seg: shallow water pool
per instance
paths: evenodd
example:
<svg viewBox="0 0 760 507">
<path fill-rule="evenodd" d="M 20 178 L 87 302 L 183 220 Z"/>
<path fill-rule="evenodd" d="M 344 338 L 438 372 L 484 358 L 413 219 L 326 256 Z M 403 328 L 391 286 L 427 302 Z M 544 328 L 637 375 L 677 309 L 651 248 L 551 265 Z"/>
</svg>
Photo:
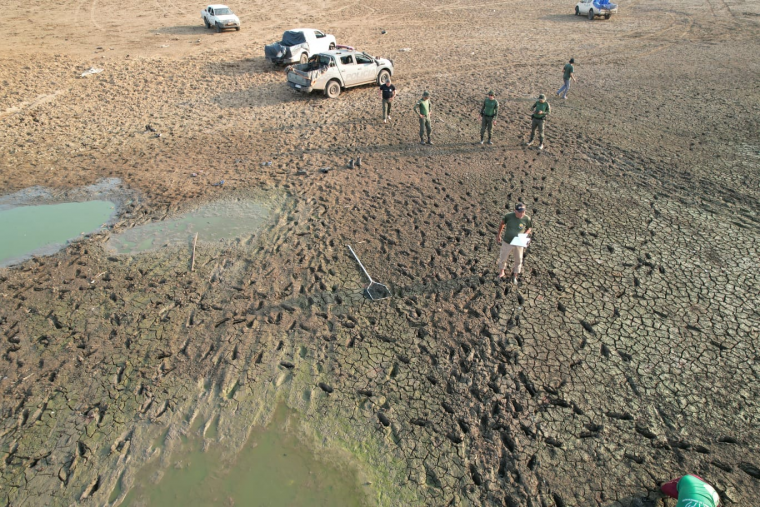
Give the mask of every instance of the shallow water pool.
<svg viewBox="0 0 760 507">
<path fill-rule="evenodd" d="M 115 213 L 115 204 L 108 201 L 94 201 L 30 206 L 20 206 L 0 211 L 0 267 L 11 265 L 22 261 L 34 255 L 49 255 L 61 249 L 66 242 L 80 235 L 99 230 Z"/>
<path fill-rule="evenodd" d="M 123 500 L 122 507 L 176 505 L 184 507 L 227 505 L 254 507 L 276 506 L 281 507 L 349 507 L 366 505 L 366 496 L 359 485 L 356 471 L 347 467 L 321 461 L 288 430 L 296 414 L 281 405 L 276 411 L 274 421 L 266 428 L 255 429 L 240 453 L 232 458 L 225 458 L 212 444 L 205 453 L 200 437 L 184 441 L 181 448 L 170 455 L 173 466 L 165 470 L 157 483 L 153 483 L 158 467 L 157 463 L 148 466 L 137 475 L 136 484 Z"/>
<path fill-rule="evenodd" d="M 211 203 L 177 217 L 132 228 L 111 237 L 107 243 L 108 248 L 120 254 L 135 254 L 173 245 L 188 244 L 198 232 L 198 242 L 209 242 L 239 238 L 245 240 L 253 237 L 268 219 L 272 211 L 271 203 L 254 200 L 237 200 Z"/>
</svg>

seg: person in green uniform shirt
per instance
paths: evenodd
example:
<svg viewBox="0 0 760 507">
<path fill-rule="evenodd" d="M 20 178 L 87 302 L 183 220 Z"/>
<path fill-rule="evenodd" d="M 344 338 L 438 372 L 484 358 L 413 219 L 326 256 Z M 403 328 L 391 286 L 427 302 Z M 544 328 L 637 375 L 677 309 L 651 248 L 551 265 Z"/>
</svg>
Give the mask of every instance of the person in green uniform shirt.
<svg viewBox="0 0 760 507">
<path fill-rule="evenodd" d="M 718 494 L 712 486 L 699 477 L 694 475 L 686 475 L 678 479 L 673 480 L 661 486 L 662 492 L 669 496 L 678 500 L 676 507 L 719 507 L 720 503 L 720 498 Z"/>
<path fill-rule="evenodd" d="M 563 78 L 564 84 L 556 93 L 557 97 L 561 95 L 563 99 L 567 99 L 567 93 L 569 90 L 570 85 L 570 81 L 576 81 L 574 74 L 574 60 L 575 59 L 571 58 L 568 64 L 565 65 L 563 71 Z"/>
<path fill-rule="evenodd" d="M 539 150 L 544 149 L 544 125 L 546 118 L 550 113 L 551 109 L 549 104 L 546 100 L 546 96 L 544 94 L 540 94 L 537 101 L 531 108 L 532 114 L 532 126 L 530 138 L 526 146 L 532 145 L 535 135 L 536 130 L 538 130 L 539 140 Z"/>
<path fill-rule="evenodd" d="M 425 131 L 427 134 L 427 144 L 432 146 L 431 135 L 432 130 L 431 126 L 430 113 L 431 112 L 430 95 L 428 91 L 424 91 L 420 100 L 415 105 L 413 109 L 419 115 L 420 129 L 419 133 L 420 137 L 420 144 L 425 144 L 424 137 Z"/>
<path fill-rule="evenodd" d="M 493 91 L 489 91 L 487 97 L 484 101 L 480 114 L 481 121 L 480 144 L 484 144 L 484 135 L 487 129 L 488 135 L 488 143 L 489 145 L 493 144 L 491 139 L 492 137 L 492 132 L 493 122 L 498 113 L 498 102 L 495 98 L 495 95 Z"/>
<path fill-rule="evenodd" d="M 532 221 L 525 213 L 525 205 L 522 203 L 518 203 L 515 208 L 514 212 L 507 213 L 504 217 L 500 225 L 497 235 L 497 242 L 501 245 L 498 263 L 499 271 L 499 278 L 505 278 L 507 265 L 510 255 L 514 255 L 514 265 L 511 277 L 513 282 L 516 283 L 518 277 L 522 270 L 524 247 L 509 244 L 519 234 L 530 234 L 532 231 Z"/>
</svg>

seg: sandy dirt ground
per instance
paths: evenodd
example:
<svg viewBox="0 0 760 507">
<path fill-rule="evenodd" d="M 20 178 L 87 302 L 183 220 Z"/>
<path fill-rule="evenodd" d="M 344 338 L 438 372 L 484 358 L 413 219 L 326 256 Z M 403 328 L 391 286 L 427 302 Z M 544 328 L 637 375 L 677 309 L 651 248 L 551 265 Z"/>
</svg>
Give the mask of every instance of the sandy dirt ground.
<svg viewBox="0 0 760 507">
<path fill-rule="evenodd" d="M 6 505 L 120 505 L 142 464 L 158 458 L 171 467 L 171 450 L 183 435 L 215 428 L 209 439 L 239 450 L 253 424 L 266 423 L 279 398 L 304 414 L 304 442 L 317 452 L 344 453 L 367 479 L 367 502 L 374 505 L 673 506 L 657 492 L 658 483 L 692 472 L 714 484 L 726 505 L 754 506 L 760 493 L 760 315 L 757 302 L 760 291 L 760 2 L 748 0 L 620 0 L 620 13 L 607 21 L 574 17 L 572 1 L 275 2 L 242 0 L 231 5 L 242 20 L 242 31 L 217 34 L 202 27 L 199 5 L 185 0 L 139 2 L 132 0 L 30 1 L 6 7 L 0 49 L 0 192 L 4 195 L 41 185 L 63 200 L 70 190 L 115 177 L 129 193 L 112 228 L 71 243 L 58 254 L 0 270 L 0 456 L 0 501 Z M 317 27 L 356 47 L 395 60 L 397 95 L 390 124 L 383 124 L 375 86 L 347 90 L 336 100 L 296 94 L 286 86 L 283 70 L 263 60 L 263 46 L 297 25 Z M 193 273 L 188 246 L 132 256 L 114 256 L 106 247 L 109 235 L 220 199 L 248 199 L 264 193 L 286 197 L 254 241 L 199 244 Z M 526 202 L 536 232 L 517 286 L 497 281 L 495 234 L 502 215 L 518 201 Z M 552 109 L 544 152 L 523 146 L 530 127 L 528 110 L 539 93 L 547 93 Z M 492 88 L 501 104 L 492 146 L 477 146 L 480 103 Z M 413 105 L 424 89 L 432 93 L 434 146 L 419 146 Z M 363 276 L 345 246 L 352 243 L 373 277 L 391 286 L 393 298 L 373 303 L 362 297 Z M 578 78 L 565 102 L 554 96 L 570 56 Z M 360 156 L 362 167 L 349 169 L 346 162 Z"/>
</svg>

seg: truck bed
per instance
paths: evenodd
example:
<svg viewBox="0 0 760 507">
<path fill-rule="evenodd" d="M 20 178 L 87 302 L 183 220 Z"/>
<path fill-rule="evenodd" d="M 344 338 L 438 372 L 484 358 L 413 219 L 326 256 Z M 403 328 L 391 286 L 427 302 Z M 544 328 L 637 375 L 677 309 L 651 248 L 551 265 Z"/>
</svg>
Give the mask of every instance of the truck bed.
<svg viewBox="0 0 760 507">
<path fill-rule="evenodd" d="M 306 64 L 297 64 L 289 67 L 287 77 L 288 81 L 304 87 L 310 87 L 313 80 L 314 80 L 321 74 L 327 70 L 327 66 L 319 67 L 315 67 L 311 62 Z"/>
</svg>

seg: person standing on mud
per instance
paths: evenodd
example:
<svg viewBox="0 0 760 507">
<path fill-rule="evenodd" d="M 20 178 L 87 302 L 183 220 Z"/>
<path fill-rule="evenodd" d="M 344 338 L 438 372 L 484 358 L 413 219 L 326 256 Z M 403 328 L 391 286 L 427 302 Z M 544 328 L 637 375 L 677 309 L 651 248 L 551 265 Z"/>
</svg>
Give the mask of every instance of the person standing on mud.
<svg viewBox="0 0 760 507">
<path fill-rule="evenodd" d="M 493 122 L 498 113 L 498 102 L 495 98 L 495 95 L 493 91 L 489 91 L 487 97 L 484 101 L 480 114 L 481 121 L 480 144 L 484 144 L 484 135 L 487 129 L 488 133 L 488 143 L 489 145 L 493 144 L 491 139 L 492 137 L 492 132 Z"/>
<path fill-rule="evenodd" d="M 720 503 L 720 497 L 713 487 L 701 478 L 695 475 L 686 475 L 662 485 L 660 490 L 666 495 L 678 500 L 676 507 L 719 507 Z"/>
<path fill-rule="evenodd" d="M 536 130 L 538 130 L 539 138 L 539 144 L 538 149 L 541 150 L 544 148 L 544 125 L 546 118 L 550 112 L 551 109 L 549 104 L 546 100 L 546 96 L 544 94 L 540 94 L 537 101 L 531 108 L 532 114 L 532 125 L 530 138 L 527 143 L 527 146 L 531 146 L 533 142 Z"/>
<path fill-rule="evenodd" d="M 556 93 L 557 97 L 558 96 L 562 95 L 562 99 L 567 99 L 567 93 L 569 90 L 570 84 L 570 80 L 576 81 L 574 74 L 574 58 L 571 58 L 568 64 L 565 65 L 563 71 L 563 76 L 564 84 Z"/>
<path fill-rule="evenodd" d="M 420 136 L 420 144 L 425 144 L 424 137 L 425 131 L 427 134 L 427 144 L 432 146 L 431 135 L 432 130 L 430 117 L 431 109 L 431 105 L 429 99 L 430 95 L 428 91 L 424 91 L 420 100 L 415 105 L 413 109 L 419 116 L 420 128 L 419 134 Z"/>
<path fill-rule="evenodd" d="M 514 255 L 514 265 L 511 277 L 512 281 L 516 283 L 518 277 L 522 270 L 524 247 L 509 244 L 519 234 L 530 234 L 532 231 L 532 221 L 525 213 L 526 209 L 524 203 L 518 203 L 515 207 L 514 212 L 507 213 L 502 220 L 497 235 L 497 241 L 500 245 L 500 253 L 498 263 L 500 279 L 506 277 L 506 268 L 510 255 Z"/>
<path fill-rule="evenodd" d="M 387 124 L 387 121 L 391 119 L 390 116 L 392 102 L 395 97 L 396 93 L 396 87 L 392 84 L 390 76 L 389 76 L 386 82 L 380 85 L 379 89 L 379 93 L 382 99 L 383 117 L 383 122 Z"/>
</svg>

